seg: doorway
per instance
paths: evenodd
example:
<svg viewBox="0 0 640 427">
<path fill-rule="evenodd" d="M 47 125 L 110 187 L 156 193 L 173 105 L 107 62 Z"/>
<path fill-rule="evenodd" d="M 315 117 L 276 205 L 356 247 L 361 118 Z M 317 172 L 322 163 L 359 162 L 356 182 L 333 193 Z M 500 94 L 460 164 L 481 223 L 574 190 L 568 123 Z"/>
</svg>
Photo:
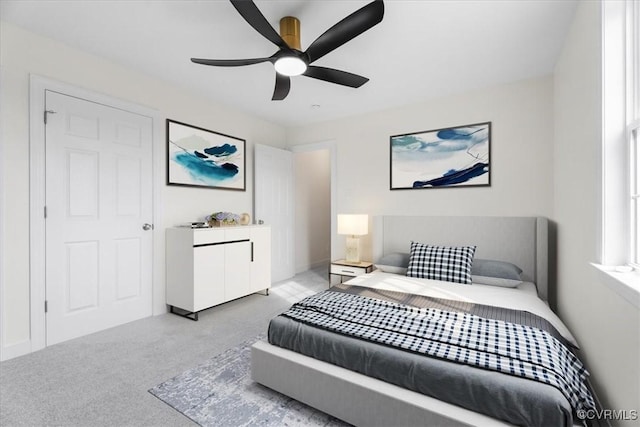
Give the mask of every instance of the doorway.
<svg viewBox="0 0 640 427">
<path fill-rule="evenodd" d="M 294 154 L 295 209 L 295 269 L 296 273 L 328 265 L 331 259 L 331 239 L 334 219 L 333 202 L 335 180 L 333 179 L 335 154 L 335 147 L 332 142 L 303 145 L 291 147 Z"/>
</svg>

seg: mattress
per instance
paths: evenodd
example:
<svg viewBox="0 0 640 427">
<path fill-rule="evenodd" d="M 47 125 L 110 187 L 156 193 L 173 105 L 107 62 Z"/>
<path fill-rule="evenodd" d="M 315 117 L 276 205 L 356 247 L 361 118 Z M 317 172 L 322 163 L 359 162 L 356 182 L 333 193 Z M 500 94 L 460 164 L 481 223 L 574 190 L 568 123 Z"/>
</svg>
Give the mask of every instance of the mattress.
<svg viewBox="0 0 640 427">
<path fill-rule="evenodd" d="M 283 316 L 278 316 L 271 321 L 269 328 L 269 343 L 385 381 L 517 425 L 572 425 L 572 407 L 560 391 L 552 386 L 521 378 L 429 357 L 335 333 L 302 323 Z M 575 344 L 575 340 L 557 317 L 537 296 L 535 286 L 531 283 L 525 283 L 514 289 L 477 285 L 460 285 L 423 279 L 414 279 L 387 273 L 374 272 L 351 280 L 347 284 L 461 301 L 527 311 L 535 314 L 549 321 L 567 341 Z"/>
<path fill-rule="evenodd" d="M 396 274 L 374 271 L 374 272 L 356 277 L 344 283 L 352 285 L 402 292 L 438 298 L 448 299 L 530 312 L 549 321 L 568 342 L 572 344 L 575 348 L 579 348 L 578 343 L 564 323 L 549 307 L 546 303 L 539 298 L 535 284 L 531 282 L 523 282 L 515 288 L 509 288 L 478 284 L 469 285 L 435 280 L 412 278 Z"/>
</svg>

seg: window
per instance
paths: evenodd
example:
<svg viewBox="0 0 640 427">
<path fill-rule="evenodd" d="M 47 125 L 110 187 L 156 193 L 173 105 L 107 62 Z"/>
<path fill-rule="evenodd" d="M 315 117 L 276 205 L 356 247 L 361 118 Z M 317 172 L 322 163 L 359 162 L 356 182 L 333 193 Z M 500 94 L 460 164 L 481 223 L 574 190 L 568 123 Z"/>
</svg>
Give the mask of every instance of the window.
<svg viewBox="0 0 640 427">
<path fill-rule="evenodd" d="M 601 1 L 602 33 L 602 95 L 601 208 L 600 261 L 592 265 L 602 273 L 602 284 L 610 288 L 636 307 L 640 309 L 640 63 L 640 0 Z"/>
<path fill-rule="evenodd" d="M 627 44 L 626 55 L 626 107 L 627 135 L 630 162 L 629 166 L 630 176 L 629 184 L 630 192 L 630 255 L 629 260 L 636 268 L 640 267 L 640 148 L 640 130 L 640 2 L 628 0 L 627 5 L 626 18 L 626 40 Z"/>
<path fill-rule="evenodd" d="M 639 64 L 640 56 L 640 3 L 636 0 L 602 1 L 603 34 L 602 67 L 603 79 L 603 101 L 602 192 L 602 231 L 601 264 L 611 266 L 632 265 L 640 270 L 640 107 L 640 68 Z"/>
<path fill-rule="evenodd" d="M 630 199 L 631 211 L 630 220 L 631 230 L 631 250 L 630 263 L 636 267 L 640 266 L 640 185 L 640 174 L 638 171 L 640 164 L 640 151 L 638 135 L 640 125 L 637 122 L 630 126 L 629 135 L 630 154 L 631 186 Z"/>
</svg>

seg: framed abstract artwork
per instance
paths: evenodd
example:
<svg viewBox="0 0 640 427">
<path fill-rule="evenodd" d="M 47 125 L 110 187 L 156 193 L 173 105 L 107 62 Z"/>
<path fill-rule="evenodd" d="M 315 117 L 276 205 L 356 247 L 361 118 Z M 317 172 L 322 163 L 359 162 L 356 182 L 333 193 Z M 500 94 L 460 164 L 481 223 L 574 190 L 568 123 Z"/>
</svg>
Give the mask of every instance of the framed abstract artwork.
<svg viewBox="0 0 640 427">
<path fill-rule="evenodd" d="M 490 162 L 491 122 L 482 123 L 390 136 L 390 190 L 481 186 L 490 186 Z"/>
<path fill-rule="evenodd" d="M 212 188 L 242 191 L 246 191 L 246 144 L 245 140 L 176 121 L 167 119 L 166 123 L 167 147 L 167 184 L 171 185 Z"/>
</svg>

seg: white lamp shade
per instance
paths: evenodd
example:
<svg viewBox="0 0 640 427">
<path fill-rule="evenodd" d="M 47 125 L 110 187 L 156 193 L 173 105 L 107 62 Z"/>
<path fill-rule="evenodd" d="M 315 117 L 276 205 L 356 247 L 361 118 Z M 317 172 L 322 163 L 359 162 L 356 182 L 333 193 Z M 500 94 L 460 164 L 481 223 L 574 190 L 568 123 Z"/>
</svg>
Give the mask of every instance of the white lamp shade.
<svg viewBox="0 0 640 427">
<path fill-rule="evenodd" d="M 337 217 L 338 221 L 337 228 L 337 233 L 341 235 L 364 235 L 368 234 L 368 215 L 364 214 L 363 215 L 357 214 L 339 214 Z"/>
</svg>

